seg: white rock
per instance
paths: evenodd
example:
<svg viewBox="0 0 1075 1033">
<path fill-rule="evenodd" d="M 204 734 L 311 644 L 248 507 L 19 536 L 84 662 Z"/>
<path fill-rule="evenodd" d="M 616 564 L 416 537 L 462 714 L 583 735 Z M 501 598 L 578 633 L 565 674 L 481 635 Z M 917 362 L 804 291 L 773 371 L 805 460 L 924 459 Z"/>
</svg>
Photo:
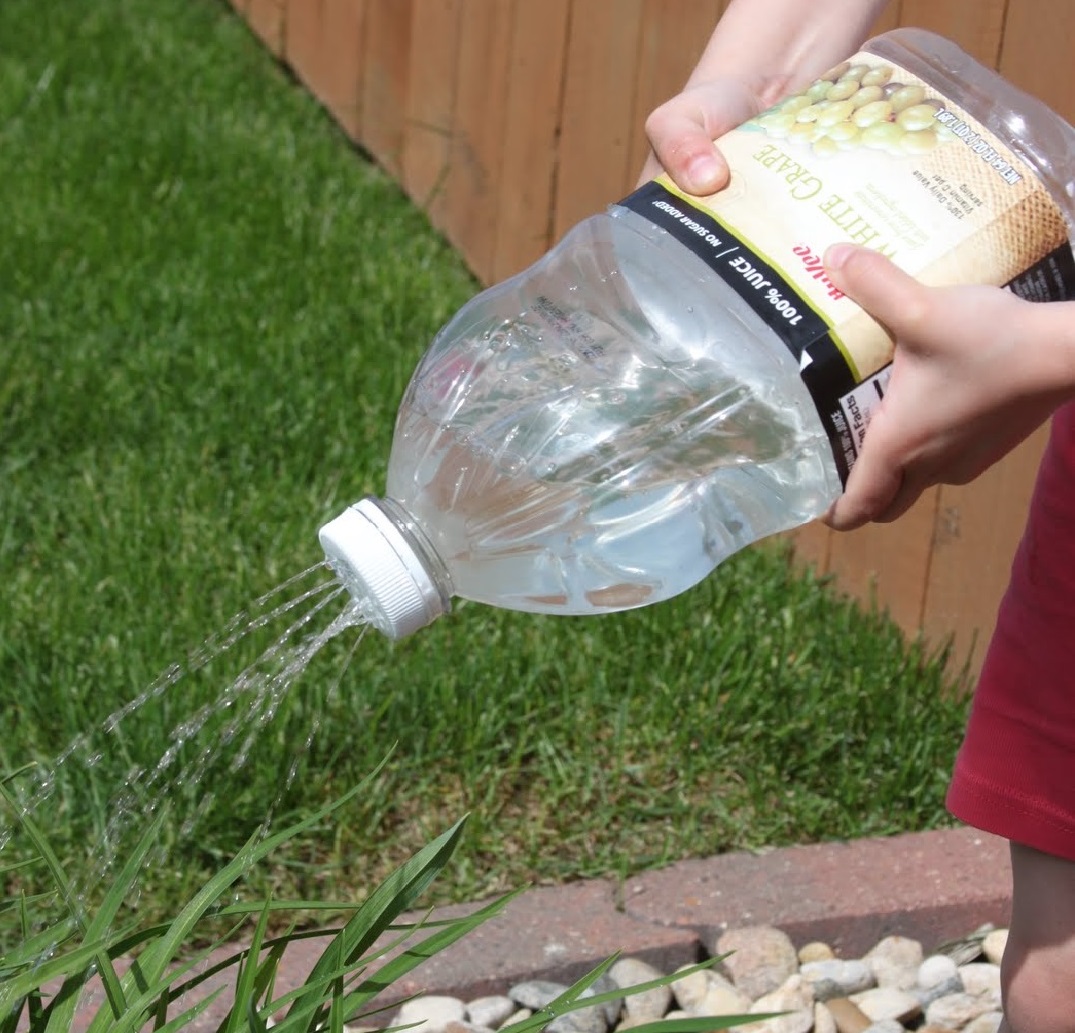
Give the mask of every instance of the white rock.
<svg viewBox="0 0 1075 1033">
<path fill-rule="evenodd" d="M 931 955 L 924 960 L 917 970 L 916 979 L 917 986 L 922 989 L 929 989 L 957 976 L 958 970 L 955 961 L 946 955 Z"/>
<path fill-rule="evenodd" d="M 503 1029 L 513 1024 L 523 1021 L 532 1017 L 533 1011 L 527 1008 L 521 1008 L 515 1012 L 505 1020 L 501 1027 Z"/>
<path fill-rule="evenodd" d="M 994 1010 L 989 1002 L 965 993 L 959 993 L 940 998 L 929 1005 L 926 1011 L 926 1020 L 928 1024 L 955 1029 L 961 1029 L 976 1019 Z"/>
<path fill-rule="evenodd" d="M 1003 1014 L 999 1011 L 993 1011 L 982 1015 L 972 1021 L 963 1029 L 962 1033 L 997 1033 L 1003 1020 Z"/>
<path fill-rule="evenodd" d="M 991 1001 L 995 1009 L 999 1010 L 1001 1006 L 1001 986 L 1000 965 L 986 962 L 961 965 L 958 970 L 965 992 L 973 996 Z"/>
<path fill-rule="evenodd" d="M 724 958 L 723 965 L 736 987 L 748 996 L 755 999 L 779 989 L 789 977 L 798 972 L 798 957 L 790 938 L 782 931 L 771 927 L 759 926 L 726 931 L 716 942 L 715 954 L 729 956 Z"/>
<path fill-rule="evenodd" d="M 465 1009 L 465 1018 L 473 1024 L 496 1030 L 510 1017 L 515 1014 L 516 1008 L 514 1003 L 509 997 L 502 995 L 495 995 L 478 998 L 467 1003 Z"/>
<path fill-rule="evenodd" d="M 828 944 L 818 941 L 813 941 L 802 946 L 798 951 L 798 957 L 801 964 L 820 961 L 831 960 L 835 958 L 835 954 L 832 948 Z"/>
<path fill-rule="evenodd" d="M 674 1000 L 681 1010 L 688 1012 L 704 998 L 710 986 L 709 972 L 704 970 L 691 972 L 683 976 L 677 976 L 670 986 Z M 682 965 L 678 972 L 691 967 Z"/>
<path fill-rule="evenodd" d="M 608 1033 L 614 1024 L 616 1020 L 610 1021 L 606 1013 L 599 1006 L 584 1008 L 561 1015 L 549 1022 L 545 1029 L 549 1033 Z"/>
<path fill-rule="evenodd" d="M 628 1020 L 656 1021 L 664 1017 L 672 1004 L 672 991 L 668 985 L 634 994 L 626 994 L 623 1007 Z M 635 986 L 660 978 L 663 974 L 653 966 L 639 959 L 624 958 L 617 961 L 609 971 L 609 975 L 617 987 L 626 991 Z"/>
<path fill-rule="evenodd" d="M 870 1024 L 862 1033 L 906 1033 L 905 1027 L 898 1021 L 891 1019 L 884 1019 Z"/>
<path fill-rule="evenodd" d="M 887 1019 L 891 1019 L 902 1022 L 915 1017 L 921 1012 L 921 1005 L 917 998 L 909 992 L 891 987 L 879 987 L 851 995 L 850 999 L 874 1023 Z"/>
<path fill-rule="evenodd" d="M 813 1033 L 838 1033 L 838 1031 L 835 1019 L 825 1004 L 819 1002 L 815 1004 Z"/>
<path fill-rule="evenodd" d="M 924 959 L 922 947 L 919 941 L 900 936 L 889 936 L 882 940 L 868 952 L 864 959 L 872 968 L 879 987 L 888 987 L 907 991 L 916 985 L 917 972 Z"/>
<path fill-rule="evenodd" d="M 988 962 L 1000 965 L 1008 939 L 1009 931 L 1005 929 L 996 929 L 986 935 L 982 942 L 982 950 Z"/>
<path fill-rule="evenodd" d="M 465 1006 L 463 1001 L 453 997 L 445 996 L 431 995 L 420 997 L 404 1002 L 398 1012 L 396 1024 L 401 1025 L 420 1023 L 424 1024 L 417 1033 L 444 1033 L 450 1022 L 465 1022 Z"/>
<path fill-rule="evenodd" d="M 810 962 L 801 965 L 800 974 L 812 986 L 816 1000 L 822 1001 L 836 997 L 846 997 L 873 987 L 875 983 L 875 978 L 872 970 L 866 962 L 859 960 L 847 961 L 833 959 L 824 961 Z"/>
<path fill-rule="evenodd" d="M 752 1001 L 744 993 L 725 980 L 712 982 L 705 996 L 692 1010 L 693 1014 L 700 1016 L 717 1016 L 747 1013 L 750 1009 Z"/>
<path fill-rule="evenodd" d="M 565 984 L 541 979 L 523 981 L 514 985 L 507 991 L 507 995 L 520 1006 L 536 1010 L 541 1009 L 565 992 L 568 988 Z"/>
<path fill-rule="evenodd" d="M 789 977 L 780 988 L 758 998 L 750 1008 L 750 1014 L 776 1013 L 780 1012 L 787 1013 L 743 1028 L 754 1033 L 811 1033 L 815 1018 L 813 994 L 809 984 L 796 974 Z"/>
</svg>

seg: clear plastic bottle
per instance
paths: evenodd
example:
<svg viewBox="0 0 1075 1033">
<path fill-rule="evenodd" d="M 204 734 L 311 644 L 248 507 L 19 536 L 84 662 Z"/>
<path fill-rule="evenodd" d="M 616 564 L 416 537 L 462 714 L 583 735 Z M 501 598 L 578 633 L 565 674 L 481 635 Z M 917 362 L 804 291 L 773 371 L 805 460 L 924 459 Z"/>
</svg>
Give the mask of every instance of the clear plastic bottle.
<svg viewBox="0 0 1075 1033">
<path fill-rule="evenodd" d="M 647 218 L 643 205 L 625 202 L 582 222 L 530 269 L 477 295 L 441 330 L 415 372 L 399 410 L 384 499 L 366 498 L 320 529 L 324 552 L 370 622 L 392 638 L 404 637 L 448 611 L 453 596 L 525 611 L 578 615 L 632 608 L 668 599 L 700 581 L 730 554 L 761 538 L 818 517 L 838 495 L 849 466 L 804 371 L 814 358 L 759 314 L 759 302 L 782 303 L 767 280 L 755 279 L 756 296 L 717 274 L 705 256 L 705 227 L 680 214 L 678 233 Z M 1067 214 L 1071 207 L 1069 183 L 1062 176 L 1074 152 L 1072 129 L 1040 103 L 1024 96 L 948 42 L 918 30 L 899 30 L 870 42 L 864 52 L 897 63 L 968 109 L 1029 164 Z"/>
</svg>

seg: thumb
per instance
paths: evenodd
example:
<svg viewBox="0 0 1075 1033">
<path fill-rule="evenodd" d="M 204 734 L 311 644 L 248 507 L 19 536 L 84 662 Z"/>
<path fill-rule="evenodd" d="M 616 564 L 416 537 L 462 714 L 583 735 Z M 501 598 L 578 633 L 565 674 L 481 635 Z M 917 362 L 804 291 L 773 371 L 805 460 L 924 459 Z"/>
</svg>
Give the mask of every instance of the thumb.
<svg viewBox="0 0 1075 1033">
<path fill-rule="evenodd" d="M 650 115 L 646 123 L 646 132 L 658 161 L 682 190 L 697 196 L 715 193 L 726 185 L 729 175 L 727 165 L 706 129 L 704 112 L 690 109 L 674 101 L 659 108 Z"/>
<path fill-rule="evenodd" d="M 870 249 L 849 244 L 836 244 L 827 250 L 824 257 L 826 269 L 834 285 L 892 332 L 920 321 L 926 298 L 926 288 L 884 256 Z"/>
</svg>

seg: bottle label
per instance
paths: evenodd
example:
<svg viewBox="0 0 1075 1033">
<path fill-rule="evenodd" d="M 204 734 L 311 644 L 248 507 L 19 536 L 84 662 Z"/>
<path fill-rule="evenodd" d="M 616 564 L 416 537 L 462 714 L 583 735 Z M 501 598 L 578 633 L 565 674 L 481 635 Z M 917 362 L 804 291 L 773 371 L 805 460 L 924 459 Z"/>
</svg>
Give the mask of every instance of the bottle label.
<svg viewBox="0 0 1075 1033">
<path fill-rule="evenodd" d="M 926 285 L 967 283 L 1003 285 L 1035 302 L 1075 297 L 1075 266 L 1062 213 L 1032 169 L 971 115 L 909 71 L 869 53 L 860 53 L 802 90 L 717 141 L 732 173 L 726 189 L 705 198 L 684 194 L 663 174 L 620 203 L 665 229 L 704 260 L 786 344 L 796 360 L 830 438 L 837 466 L 844 482 L 858 454 L 871 415 L 885 392 L 894 345 L 887 331 L 838 290 L 825 273 L 821 258 L 831 243 L 852 242 L 878 250 Z"/>
</svg>

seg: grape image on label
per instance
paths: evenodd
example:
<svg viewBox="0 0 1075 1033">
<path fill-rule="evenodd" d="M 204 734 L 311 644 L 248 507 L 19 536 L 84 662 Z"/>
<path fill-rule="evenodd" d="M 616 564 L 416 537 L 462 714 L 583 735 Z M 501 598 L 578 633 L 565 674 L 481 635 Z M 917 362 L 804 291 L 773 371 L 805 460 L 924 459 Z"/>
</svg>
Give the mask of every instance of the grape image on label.
<svg viewBox="0 0 1075 1033">
<path fill-rule="evenodd" d="M 921 155 L 934 150 L 941 142 L 952 139 L 952 135 L 936 118 L 945 107 L 940 100 L 929 96 L 923 86 L 893 80 L 894 70 L 891 65 L 844 62 L 829 71 L 803 91 L 788 97 L 750 122 L 773 137 L 807 145 L 818 157 L 828 157 L 859 148 L 878 150 L 893 156 Z"/>
</svg>

